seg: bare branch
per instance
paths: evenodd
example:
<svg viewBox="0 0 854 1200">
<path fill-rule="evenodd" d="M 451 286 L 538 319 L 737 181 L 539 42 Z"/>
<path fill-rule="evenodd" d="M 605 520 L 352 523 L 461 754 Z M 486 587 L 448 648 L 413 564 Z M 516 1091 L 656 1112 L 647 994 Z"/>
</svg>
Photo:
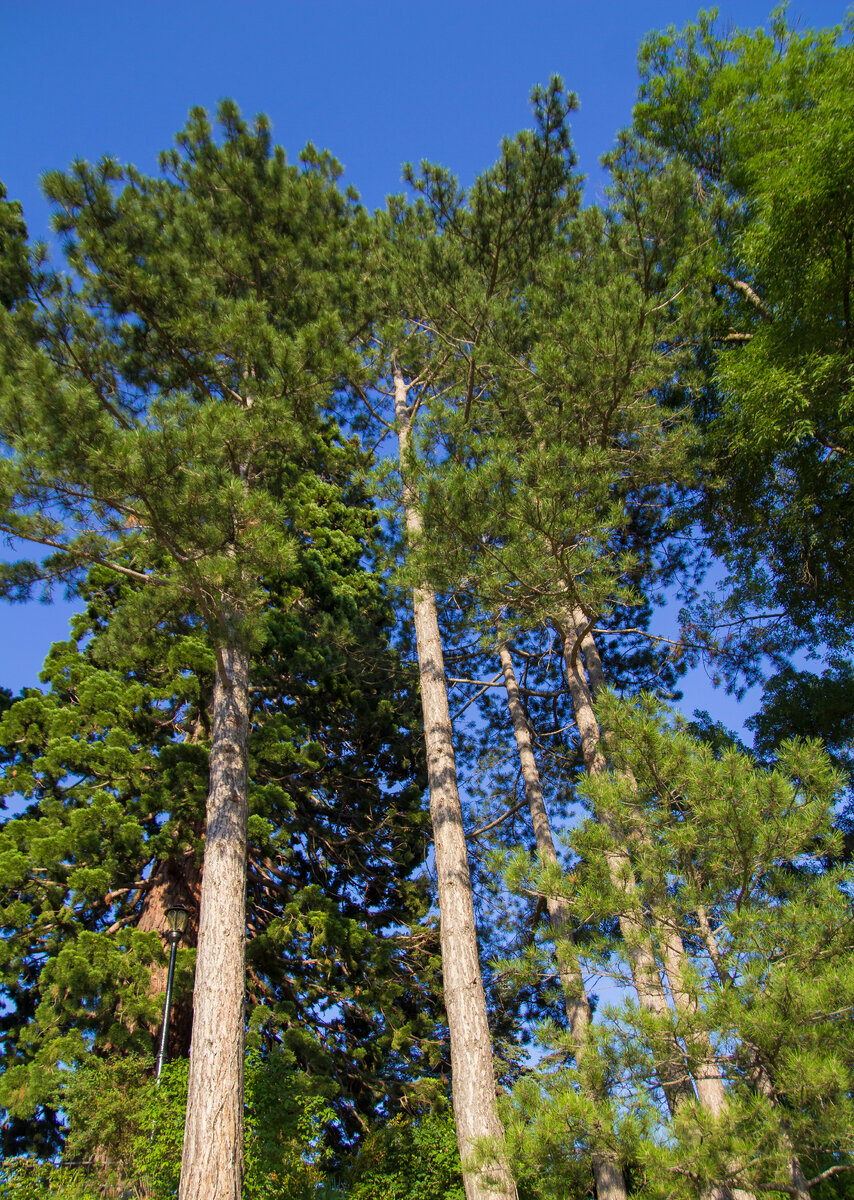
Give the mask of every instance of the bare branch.
<svg viewBox="0 0 854 1200">
<path fill-rule="evenodd" d="M 512 817 L 523 808 L 527 806 L 527 798 L 521 801 L 497 818 L 485 825 L 467 834 L 465 838 L 470 839 L 476 838 Z"/>
</svg>

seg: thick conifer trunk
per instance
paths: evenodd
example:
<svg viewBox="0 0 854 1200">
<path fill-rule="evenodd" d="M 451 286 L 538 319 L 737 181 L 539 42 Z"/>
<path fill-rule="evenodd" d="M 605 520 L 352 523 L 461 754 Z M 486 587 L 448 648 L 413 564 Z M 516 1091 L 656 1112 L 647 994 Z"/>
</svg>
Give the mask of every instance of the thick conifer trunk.
<svg viewBox="0 0 854 1200">
<path fill-rule="evenodd" d="M 179 1200 L 241 1200 L 243 1173 L 244 948 L 248 795 L 249 657 L 244 649 L 231 645 L 220 650 L 213 699 L 209 789 L 194 996 L 194 1008 L 187 1108 L 179 1196 Z"/>
<path fill-rule="evenodd" d="M 143 901 L 137 928 L 142 931 L 153 930 L 163 934 L 166 929 L 166 912 L 171 907 L 180 905 L 186 908 L 189 914 L 188 925 L 181 941 L 182 948 L 193 948 L 197 946 L 200 893 L 202 872 L 191 848 L 179 856 L 171 856 L 158 862 L 153 869 Z M 193 1014 L 192 999 L 186 996 L 176 996 L 172 1006 L 167 1051 L 169 1061 L 189 1055 Z M 167 966 L 165 958 L 163 963 L 153 968 L 150 975 L 148 990 L 151 995 L 162 997 L 167 985 Z M 152 1037 L 158 1037 L 160 1027 L 159 1022 L 151 1029 Z"/>
<path fill-rule="evenodd" d="M 591 1013 L 573 937 L 569 905 L 564 898 L 552 895 L 547 897 L 547 909 L 555 940 L 555 950 L 566 1010 L 580 1074 L 584 1076 L 584 1061 L 589 1052 L 588 1035 Z M 509 650 L 503 644 L 499 650 L 508 701 L 538 853 L 543 862 L 552 865 L 558 861 L 527 720 Z M 605 1124 L 597 1123 L 591 1150 L 597 1200 L 625 1200 L 627 1193 L 621 1169 L 615 1155 L 607 1144 Z M 595 1102 L 606 1103 L 605 1097 L 589 1096 Z"/>
<path fill-rule="evenodd" d="M 413 599 L 440 914 L 444 998 L 450 1036 L 453 1101 L 467 1200 L 516 1200 L 517 1194 L 504 1151 L 504 1135 L 497 1113 L 492 1047 L 478 954 L 472 892 L 452 738 L 443 655 L 434 593 L 427 587 L 415 587 Z M 421 518 L 408 477 L 412 417 L 405 380 L 398 364 L 394 365 L 395 402 L 407 531 L 413 539 L 421 533 Z M 493 1148 L 494 1161 L 488 1165 L 465 1170 L 479 1144 L 488 1141 Z"/>
</svg>

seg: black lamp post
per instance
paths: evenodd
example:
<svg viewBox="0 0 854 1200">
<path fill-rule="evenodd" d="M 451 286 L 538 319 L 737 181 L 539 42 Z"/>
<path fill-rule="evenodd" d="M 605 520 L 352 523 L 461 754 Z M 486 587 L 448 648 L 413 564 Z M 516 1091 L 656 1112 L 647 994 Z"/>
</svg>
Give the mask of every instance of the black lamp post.
<svg viewBox="0 0 854 1200">
<path fill-rule="evenodd" d="M 170 944 L 170 955 L 162 1026 L 159 1049 L 156 1064 L 156 1079 L 159 1081 L 167 1055 L 167 1045 L 173 983 L 178 945 L 187 927 L 190 913 L 182 905 L 167 909 L 166 916 L 167 928 L 166 937 Z"/>
</svg>

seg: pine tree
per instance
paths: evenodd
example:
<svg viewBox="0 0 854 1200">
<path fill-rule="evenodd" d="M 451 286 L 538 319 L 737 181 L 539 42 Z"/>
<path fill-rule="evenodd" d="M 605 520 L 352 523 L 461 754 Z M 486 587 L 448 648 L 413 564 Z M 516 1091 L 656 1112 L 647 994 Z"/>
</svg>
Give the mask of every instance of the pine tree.
<svg viewBox="0 0 854 1200">
<path fill-rule="evenodd" d="M 638 582 L 649 587 L 656 579 L 670 485 L 687 476 L 684 439 L 674 417 L 659 409 L 658 397 L 681 367 L 687 317 L 674 302 L 687 283 L 680 252 L 696 237 L 688 176 L 626 139 L 612 159 L 614 204 L 607 214 L 589 210 L 562 233 L 545 265 L 516 299 L 526 318 L 527 342 L 504 346 L 506 356 L 471 422 L 461 404 L 434 408 L 436 436 L 449 451 L 435 467 L 427 492 L 425 558 L 436 582 L 465 578 L 482 608 L 512 631 L 542 622 L 550 623 L 563 641 L 568 686 L 586 767 L 594 774 L 605 769 L 593 703 L 602 667 L 590 630 L 640 601 Z M 617 912 L 633 957 L 635 986 L 645 1007 L 660 1016 L 667 1006 L 644 914 L 637 909 L 628 847 L 614 847 L 608 862 L 627 895 Z M 671 1106 L 692 1090 L 680 1047 L 660 1046 L 661 1077 Z M 636 513 L 646 514 L 636 523 L 646 540 L 631 536 Z M 679 949 L 675 945 L 670 970 L 677 973 Z"/>
<path fill-rule="evenodd" d="M 494 1194 L 512 1198 L 515 1192 L 496 1109 L 492 1051 L 478 955 L 470 872 L 465 842 L 435 592 L 416 563 L 423 531 L 417 417 L 435 394 L 452 389 L 468 415 L 482 389 L 489 386 L 495 326 L 501 322 L 522 269 L 552 235 L 554 224 L 577 205 L 578 193 L 566 119 L 574 104 L 557 81 L 533 94 L 538 128 L 503 143 L 501 160 L 464 195 L 447 171 L 425 164 L 420 175 L 408 170 L 408 180 L 421 196 L 412 208 L 393 198 L 381 224 L 377 250 L 388 286 L 384 304 L 385 321 L 377 329 L 373 348 L 377 390 L 387 395 L 393 408 L 383 425 L 397 434 L 401 487 L 414 605 L 441 919 L 444 989 L 451 1042 L 454 1108 L 468 1199 L 475 1200 Z M 492 1143 L 494 1163 L 479 1167 L 471 1155 L 485 1142 Z"/>
<path fill-rule="evenodd" d="M 268 636 L 251 677 L 249 868 L 247 911 L 247 1011 L 252 1043 L 282 1052 L 330 1089 L 345 1141 L 365 1127 L 379 1108 L 393 1108 L 442 1057 L 428 992 L 434 949 L 429 928 L 417 927 L 425 903 L 422 884 L 408 878 L 423 854 L 422 815 L 406 677 L 387 642 L 390 611 L 376 579 L 364 570 L 372 512 L 353 503 L 339 507 L 335 542 L 306 546 L 290 583 L 303 579 L 303 603 L 271 611 Z M 87 613 L 75 620 L 75 640 L 54 647 L 43 673 L 49 692 L 30 691 L 11 706 L 3 732 L 8 744 L 4 789 L 29 801 L 27 812 L 3 825 L 3 922 L 9 934 L 3 972 L 7 1030 L 2 1097 L 20 1131 L 36 1105 L 60 1105 L 65 1067 L 95 1055 L 148 1054 L 159 1025 L 165 976 L 160 938 L 165 906 L 182 902 L 193 914 L 181 955 L 169 1057 L 188 1054 L 190 1040 L 192 967 L 201 879 L 213 650 L 203 633 L 177 614 L 132 648 L 115 644 L 123 601 L 136 587 L 97 569 L 86 583 Z M 350 584 L 347 597 L 329 582 L 335 571 Z"/>
<path fill-rule="evenodd" d="M 592 1015 L 573 933 L 571 909 L 564 896 L 552 892 L 546 895 L 546 903 L 552 928 L 570 1034 L 581 1079 L 580 1090 L 592 1108 L 591 1162 L 597 1197 L 601 1200 L 624 1200 L 627 1194 L 625 1181 L 615 1147 L 612 1115 L 609 1111 L 609 1096 L 597 1078 L 596 1050 L 589 1037 Z M 518 748 L 539 861 L 547 871 L 558 869 L 558 859 L 532 744 L 532 739 L 510 653 L 503 644 L 499 650 L 511 719 Z"/>
<path fill-rule="evenodd" d="M 713 1184 L 808 1196 L 826 1168 L 831 1176 L 851 1169 L 851 1090 L 852 1046 L 849 1022 L 837 1019 L 851 1004 L 850 942 L 854 931 L 847 896 L 850 867 L 829 866 L 838 837 L 832 832 L 832 801 L 839 780 L 817 744 L 790 742 L 783 746 L 778 768 L 761 771 L 742 750 L 713 748 L 669 723 L 659 704 L 647 696 L 632 705 L 602 697 L 598 710 L 611 737 L 613 770 L 590 779 L 585 791 L 593 809 L 618 812 L 622 823 L 643 832 L 633 859 L 643 904 L 660 912 L 689 949 L 682 984 L 698 998 L 692 1006 L 678 1005 L 664 1018 L 686 1047 L 696 1078 L 706 1061 L 727 1080 L 726 1104 L 715 1111 L 701 1103 L 680 1108 L 673 1121 L 671 1150 L 662 1153 L 659 1111 L 644 1155 L 651 1194 L 666 1194 L 677 1176 L 698 1196 Z M 584 866 L 575 875 L 578 905 L 611 909 L 602 864 L 604 829 L 590 822 L 573 837 Z M 614 1043 L 635 1080 L 632 1105 L 642 1113 L 645 1064 L 637 1046 L 651 1043 L 655 1028 L 627 1006 L 613 1016 Z M 625 959 L 625 949 L 611 940 L 605 955 Z"/>
<path fill-rule="evenodd" d="M 336 488 L 323 477 L 322 462 L 335 457 L 335 436 L 317 418 L 348 363 L 347 342 L 362 324 L 355 287 L 354 202 L 336 188 L 337 164 L 308 147 L 300 168 L 288 166 L 262 118 L 250 129 L 232 104 L 222 104 L 218 143 L 203 111 L 195 109 L 174 150 L 162 156 L 162 176 L 149 179 L 108 159 L 45 180 L 75 283 L 35 262 L 31 306 L 4 317 L 2 342 L 3 528 L 10 536 L 54 549 L 44 564 L 19 564 L 5 571 L 6 595 L 25 597 L 40 578 L 72 578 L 95 563 L 142 584 L 128 629 L 150 626 L 177 605 L 206 629 L 215 651 L 204 869 L 196 966 L 190 1089 L 181 1196 L 238 1196 L 241 1181 L 244 948 L 250 668 L 253 653 L 263 641 L 268 601 L 263 579 L 287 575 L 302 539 L 336 535 L 330 504 Z"/>
</svg>

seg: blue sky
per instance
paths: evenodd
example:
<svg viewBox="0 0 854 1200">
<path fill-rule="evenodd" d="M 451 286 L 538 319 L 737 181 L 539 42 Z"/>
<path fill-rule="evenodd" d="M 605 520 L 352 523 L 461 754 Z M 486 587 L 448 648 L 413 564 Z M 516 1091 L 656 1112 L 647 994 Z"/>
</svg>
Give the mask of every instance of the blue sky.
<svg viewBox="0 0 854 1200">
<path fill-rule="evenodd" d="M 588 177 L 587 200 L 594 200 L 603 187 L 597 161 L 630 118 L 636 83 L 636 50 L 645 31 L 692 20 L 698 6 L 685 0 L 516 0 L 434 0 L 422 5 L 393 0 L 245 0 L 241 4 L 219 0 L 0 0 L 0 173 L 10 197 L 22 201 L 32 236 L 46 237 L 49 217 L 37 183 L 44 170 L 65 167 L 75 156 L 94 160 L 107 152 L 151 172 L 193 104 L 213 108 L 222 97 L 234 97 L 247 115 L 265 111 L 273 121 L 275 137 L 293 157 L 308 140 L 333 152 L 345 165 L 345 182 L 353 184 L 371 208 L 399 189 L 401 163 L 426 158 L 450 167 L 466 184 L 497 157 L 500 139 L 527 125 L 529 89 L 557 72 L 579 96 L 581 107 L 572 125 L 581 169 Z M 14 689 L 34 684 L 50 642 L 66 636 L 69 605 L 3 607 L 1 683 Z M 848 6 L 841 0 L 792 0 L 789 17 L 804 28 L 840 23 Z M 722 20 L 752 28 L 766 22 L 771 2 L 720 2 Z M 709 696 L 701 675 L 686 688 L 686 709 L 707 705 L 722 719 L 739 724 L 734 707 Z"/>
</svg>

